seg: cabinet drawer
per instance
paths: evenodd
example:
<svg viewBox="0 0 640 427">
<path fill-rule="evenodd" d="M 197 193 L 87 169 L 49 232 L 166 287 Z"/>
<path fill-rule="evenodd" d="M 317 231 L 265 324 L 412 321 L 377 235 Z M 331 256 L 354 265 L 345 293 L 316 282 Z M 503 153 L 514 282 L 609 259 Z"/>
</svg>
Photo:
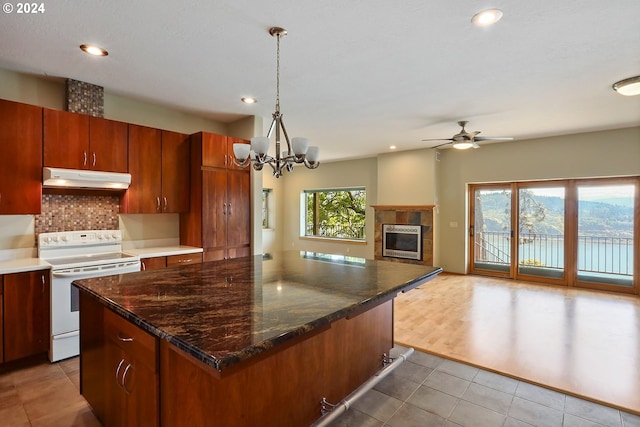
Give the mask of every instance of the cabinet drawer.
<svg viewBox="0 0 640 427">
<path fill-rule="evenodd" d="M 171 267 L 173 266 L 191 264 L 198 263 L 202 263 L 202 253 L 193 253 L 189 254 L 186 254 L 167 256 L 167 267 Z"/>
<path fill-rule="evenodd" d="M 158 343 L 157 338 L 139 328 L 132 323 L 121 317 L 110 310 L 105 309 L 104 321 L 105 333 L 105 337 L 122 349 L 132 358 L 137 360 L 146 365 L 155 372 L 157 371 L 157 349 Z"/>
</svg>

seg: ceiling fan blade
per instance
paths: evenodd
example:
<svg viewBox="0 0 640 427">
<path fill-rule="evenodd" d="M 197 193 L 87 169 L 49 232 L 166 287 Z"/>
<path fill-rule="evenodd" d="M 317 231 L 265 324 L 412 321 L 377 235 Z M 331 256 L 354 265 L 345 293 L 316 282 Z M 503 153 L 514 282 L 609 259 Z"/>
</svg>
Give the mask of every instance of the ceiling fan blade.
<svg viewBox="0 0 640 427">
<path fill-rule="evenodd" d="M 435 139 L 424 139 L 420 141 L 453 141 L 453 138 L 439 138 Z"/>
<path fill-rule="evenodd" d="M 513 137 L 475 137 L 474 140 L 477 141 L 510 141 L 514 139 Z"/>
<path fill-rule="evenodd" d="M 437 148 L 447 145 L 452 144 L 452 141 L 451 141 L 441 144 L 431 147 L 429 147 L 433 149 Z"/>
</svg>

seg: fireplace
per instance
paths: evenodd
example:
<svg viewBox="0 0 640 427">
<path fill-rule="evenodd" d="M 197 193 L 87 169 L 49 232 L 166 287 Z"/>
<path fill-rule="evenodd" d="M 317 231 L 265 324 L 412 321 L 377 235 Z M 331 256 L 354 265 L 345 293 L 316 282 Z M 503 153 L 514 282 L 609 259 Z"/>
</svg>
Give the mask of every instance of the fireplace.
<svg viewBox="0 0 640 427">
<path fill-rule="evenodd" d="M 375 235 L 374 256 L 376 260 L 434 266 L 434 250 L 433 246 L 434 236 L 434 213 L 435 205 L 372 205 L 375 211 Z"/>
<path fill-rule="evenodd" d="M 422 227 L 419 225 L 384 224 L 382 229 L 383 233 L 383 240 L 382 253 L 384 257 L 391 257 L 418 260 L 422 260 Z"/>
</svg>

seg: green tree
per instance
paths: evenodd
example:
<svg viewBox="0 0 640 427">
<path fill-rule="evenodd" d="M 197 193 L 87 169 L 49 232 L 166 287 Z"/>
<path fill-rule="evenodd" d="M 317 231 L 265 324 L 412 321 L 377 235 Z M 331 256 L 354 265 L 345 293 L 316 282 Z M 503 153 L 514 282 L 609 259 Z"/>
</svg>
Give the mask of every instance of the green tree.
<svg viewBox="0 0 640 427">
<path fill-rule="evenodd" d="M 366 190 L 331 190 L 310 192 L 306 194 L 307 235 L 313 235 L 331 237 L 363 239 L 364 235 L 366 203 Z"/>
</svg>

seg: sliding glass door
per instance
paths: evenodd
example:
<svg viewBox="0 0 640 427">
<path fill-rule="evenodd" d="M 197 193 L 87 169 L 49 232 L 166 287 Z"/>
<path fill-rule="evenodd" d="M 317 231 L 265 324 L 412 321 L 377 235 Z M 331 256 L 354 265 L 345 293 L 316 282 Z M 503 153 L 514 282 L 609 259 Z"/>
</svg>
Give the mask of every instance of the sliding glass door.
<svg viewBox="0 0 640 427">
<path fill-rule="evenodd" d="M 556 284 L 638 293 L 640 230 L 640 177 L 625 178 L 569 180 L 470 185 L 469 214 L 469 272 L 473 273 Z"/>
<path fill-rule="evenodd" d="M 565 274 L 565 190 L 563 186 L 538 185 L 526 186 L 518 185 L 518 213 L 517 248 L 518 257 L 517 276 L 534 276 L 564 280 Z"/>
<path fill-rule="evenodd" d="M 511 234 L 512 224 L 512 191 L 509 185 L 487 185 L 472 188 L 470 240 L 472 256 L 472 271 L 479 273 L 487 273 L 498 276 L 507 277 L 511 276 L 512 244 Z"/>
<path fill-rule="evenodd" d="M 632 288 L 634 275 L 634 261 L 636 257 L 637 225 L 634 231 L 634 209 L 637 185 L 623 180 L 616 183 L 601 183 L 594 181 L 577 185 L 578 212 L 577 261 L 577 281 L 584 286 L 593 283 L 611 287 Z"/>
</svg>

